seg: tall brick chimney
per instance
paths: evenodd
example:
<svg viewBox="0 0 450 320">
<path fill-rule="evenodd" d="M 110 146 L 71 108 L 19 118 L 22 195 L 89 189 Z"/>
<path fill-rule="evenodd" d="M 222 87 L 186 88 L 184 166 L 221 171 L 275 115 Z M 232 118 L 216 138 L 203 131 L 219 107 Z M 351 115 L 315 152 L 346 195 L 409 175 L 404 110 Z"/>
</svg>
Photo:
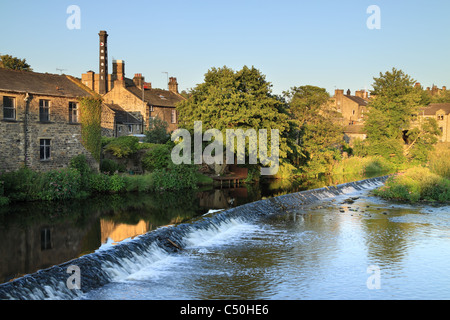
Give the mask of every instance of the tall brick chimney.
<svg viewBox="0 0 450 320">
<path fill-rule="evenodd" d="M 169 87 L 169 91 L 176 93 L 178 93 L 178 86 L 177 79 L 174 77 L 170 77 L 169 80 L 169 84 L 168 82 Z"/>
<path fill-rule="evenodd" d="M 108 35 L 107 32 L 103 30 L 99 32 L 99 40 L 100 44 L 99 48 L 100 52 L 99 59 L 99 94 L 104 94 L 108 92 L 108 66 L 107 43 L 107 39 Z"/>
</svg>

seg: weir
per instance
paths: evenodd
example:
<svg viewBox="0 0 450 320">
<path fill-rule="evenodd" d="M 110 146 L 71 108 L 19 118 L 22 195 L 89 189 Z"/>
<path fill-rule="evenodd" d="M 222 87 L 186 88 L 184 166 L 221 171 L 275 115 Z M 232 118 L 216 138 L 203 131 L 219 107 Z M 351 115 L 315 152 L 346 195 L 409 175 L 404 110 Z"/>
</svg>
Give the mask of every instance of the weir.
<svg viewBox="0 0 450 320">
<path fill-rule="evenodd" d="M 0 299 L 4 300 L 15 299 L 32 300 L 55 299 L 76 299 L 81 297 L 89 291 L 103 286 L 113 281 L 119 280 L 147 265 L 174 254 L 189 246 L 189 239 L 198 234 L 215 234 L 234 224 L 252 222 L 276 213 L 283 213 L 293 210 L 299 210 L 303 206 L 316 203 L 320 201 L 359 190 L 372 189 L 381 186 L 389 176 L 384 176 L 344 184 L 299 192 L 262 200 L 246 204 L 211 215 L 207 215 L 187 223 L 163 227 L 147 233 L 127 242 L 123 242 L 106 250 L 99 250 L 59 265 L 30 274 L 5 284 L 0 285 Z M 80 289 L 69 288 L 68 281 L 72 274 L 67 272 L 73 265 L 78 267 L 80 271 Z"/>
</svg>

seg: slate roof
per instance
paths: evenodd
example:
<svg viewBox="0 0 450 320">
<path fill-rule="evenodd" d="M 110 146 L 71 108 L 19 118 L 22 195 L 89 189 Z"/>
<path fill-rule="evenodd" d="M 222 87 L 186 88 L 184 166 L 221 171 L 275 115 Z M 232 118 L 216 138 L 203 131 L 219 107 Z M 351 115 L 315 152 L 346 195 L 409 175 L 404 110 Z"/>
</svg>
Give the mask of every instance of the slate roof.
<svg viewBox="0 0 450 320">
<path fill-rule="evenodd" d="M 362 98 L 357 96 L 346 95 L 344 96 L 355 102 L 359 105 L 363 106 L 367 106 L 368 102 Z"/>
<path fill-rule="evenodd" d="M 446 115 L 450 114 L 450 103 L 433 103 L 422 109 L 419 114 L 430 115 L 436 115 L 436 112 L 442 109 L 445 113 Z"/>
<path fill-rule="evenodd" d="M 91 96 L 88 90 L 81 88 L 84 86 L 81 83 L 78 85 L 66 75 L 60 75 L 45 73 L 39 73 L 27 71 L 20 71 L 2 68 L 0 68 L 0 91 L 4 91 L 22 93 L 37 94 L 41 95 L 58 96 L 74 98 L 78 97 Z"/>
<path fill-rule="evenodd" d="M 165 107 L 175 107 L 176 103 L 185 100 L 182 96 L 173 92 L 166 90 L 153 88 L 151 89 L 144 89 L 144 101 L 154 106 Z M 128 90 L 136 96 L 142 100 L 142 89 L 138 88 L 134 83 L 132 79 L 125 78 L 126 89 Z"/>
<path fill-rule="evenodd" d="M 115 117 L 116 123 L 123 124 L 141 124 L 141 121 L 139 120 L 130 113 L 124 110 L 123 108 L 116 104 L 110 104 L 104 103 L 104 105 L 108 107 L 110 109 L 115 113 Z"/>
</svg>

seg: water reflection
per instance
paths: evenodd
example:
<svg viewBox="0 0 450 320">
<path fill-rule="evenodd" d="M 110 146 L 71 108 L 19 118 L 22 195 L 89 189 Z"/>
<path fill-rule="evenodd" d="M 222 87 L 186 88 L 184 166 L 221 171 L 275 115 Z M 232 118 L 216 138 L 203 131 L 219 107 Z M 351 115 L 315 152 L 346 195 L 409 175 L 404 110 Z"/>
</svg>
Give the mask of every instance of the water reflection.
<svg viewBox="0 0 450 320">
<path fill-rule="evenodd" d="M 270 181 L 256 185 L 248 185 L 237 188 L 212 189 L 188 192 L 170 193 L 113 195 L 84 200 L 59 203 L 29 203 L 0 208 L 0 283 L 71 260 L 85 254 L 96 251 L 103 245 L 116 243 L 139 235 L 165 225 L 180 223 L 206 213 L 211 209 L 224 209 L 265 198 L 298 191 L 357 180 L 361 177 L 325 177 L 299 182 L 290 182 L 279 180 Z"/>
</svg>

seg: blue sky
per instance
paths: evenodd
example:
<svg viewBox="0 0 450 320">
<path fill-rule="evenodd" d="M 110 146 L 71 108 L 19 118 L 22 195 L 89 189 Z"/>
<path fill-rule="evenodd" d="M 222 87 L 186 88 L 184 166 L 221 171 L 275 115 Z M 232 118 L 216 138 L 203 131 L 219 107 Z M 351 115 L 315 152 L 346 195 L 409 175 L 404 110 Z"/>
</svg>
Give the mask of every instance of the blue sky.
<svg viewBox="0 0 450 320">
<path fill-rule="evenodd" d="M 109 66 L 113 58 L 125 60 L 127 77 L 141 72 L 154 87 L 166 88 L 166 72 L 178 79 L 180 90 L 191 88 L 202 81 L 209 68 L 227 66 L 239 71 L 244 65 L 258 68 L 273 85 L 273 93 L 280 93 L 294 86 L 314 85 L 326 88 L 332 95 L 335 88 L 357 90 L 371 87 L 374 77 L 395 67 L 401 69 L 426 86 L 438 85 L 450 87 L 450 1 L 436 0 L 422 1 L 332 0 L 303 1 L 227 0 L 118 1 L 80 0 L 26 1 L 20 0 L 10 1 L 0 0 L 0 53 L 25 58 L 36 72 L 58 73 L 57 68 L 65 69 L 65 73 L 79 77 L 88 70 L 98 71 L 98 32 L 105 29 L 108 33 Z M 69 5 L 79 5 L 81 16 L 81 29 L 69 30 L 65 24 L 69 16 L 66 12 Z M 378 5 L 381 11 L 381 30 L 367 29 L 366 22 L 370 15 L 366 11 L 370 5 Z"/>
</svg>

